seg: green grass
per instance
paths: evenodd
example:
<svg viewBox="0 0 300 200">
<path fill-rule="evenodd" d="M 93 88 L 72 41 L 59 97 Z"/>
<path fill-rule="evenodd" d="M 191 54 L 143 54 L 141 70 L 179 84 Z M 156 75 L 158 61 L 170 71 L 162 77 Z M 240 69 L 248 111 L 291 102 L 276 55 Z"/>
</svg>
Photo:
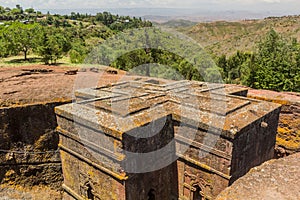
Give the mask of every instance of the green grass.
<svg viewBox="0 0 300 200">
<path fill-rule="evenodd" d="M 23 55 L 13 56 L 5 58 L 0 58 L 0 68 L 24 66 L 44 65 L 46 66 L 42 60 L 42 58 L 36 55 L 32 54 L 27 56 L 28 60 L 24 60 L 24 56 Z M 81 64 L 77 64 L 71 63 L 69 57 L 65 56 L 64 57 L 58 60 L 56 65 L 54 66 L 72 66 L 77 67 L 81 66 Z"/>
<path fill-rule="evenodd" d="M 13 56 L 5 58 L 0 58 L 0 67 L 9 67 L 20 66 L 24 66 L 36 64 L 37 65 L 42 63 L 39 59 L 39 58 L 33 55 L 29 55 L 27 61 L 24 60 L 24 56 L 20 55 L 21 56 Z"/>
<path fill-rule="evenodd" d="M 49 66 L 68 67 L 86 68 L 95 67 L 104 70 L 108 67 L 107 66 L 94 64 L 75 64 L 70 62 L 70 58 L 67 56 L 65 56 L 58 60 L 56 65 L 45 65 L 43 61 L 42 63 L 41 57 L 40 57 L 36 55 L 32 54 L 26 57 L 29 59 L 26 62 L 23 55 L 13 56 L 5 58 L 0 58 L 0 68 L 7 68 L 12 67 L 10 68 L 17 67 L 36 66 L 42 66 L 40 65 Z"/>
</svg>

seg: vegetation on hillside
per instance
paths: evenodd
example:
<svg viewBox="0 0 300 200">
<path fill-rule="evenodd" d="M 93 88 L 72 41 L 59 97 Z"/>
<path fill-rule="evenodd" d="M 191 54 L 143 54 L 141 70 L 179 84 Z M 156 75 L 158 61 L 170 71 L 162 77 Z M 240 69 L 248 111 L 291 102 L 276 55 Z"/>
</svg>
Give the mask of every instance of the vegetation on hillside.
<svg viewBox="0 0 300 200">
<path fill-rule="evenodd" d="M 218 82 L 222 80 L 227 83 L 241 84 L 260 89 L 270 89 L 280 91 L 300 91 L 300 45 L 297 41 L 297 37 L 291 37 L 300 31 L 300 26 L 295 24 L 300 21 L 300 17 L 270 18 L 263 20 L 252 20 L 240 22 L 227 22 L 201 23 L 190 29 L 186 32 L 200 42 L 205 41 L 204 45 L 215 55 L 210 57 L 199 45 L 193 45 L 192 41 L 186 38 L 178 38 L 174 35 L 164 32 L 157 28 L 138 29 L 152 26 L 151 22 L 134 17 L 114 15 L 108 12 L 99 13 L 95 15 L 83 14 L 73 12 L 69 15 L 59 15 L 43 14 L 31 8 L 23 10 L 18 4 L 14 9 L 0 7 L 0 57 L 6 57 L 23 54 L 25 61 L 30 53 L 40 56 L 45 64 L 55 64 L 62 56 L 67 55 L 73 63 L 81 63 L 85 62 L 109 65 L 121 69 L 149 76 L 158 76 L 163 78 L 196 80 Z M 175 27 L 185 30 L 183 26 L 177 27 L 178 22 L 171 22 Z M 186 21 L 181 21 L 178 25 L 185 25 Z M 217 65 L 215 65 L 211 57 L 213 57 Z"/>
<path fill-rule="evenodd" d="M 180 28 L 179 31 L 181 31 L 197 41 L 213 54 L 218 55 L 224 54 L 228 56 L 235 54 L 236 50 L 245 51 L 255 51 L 257 46 L 256 44 L 263 39 L 266 34 L 273 28 L 277 33 L 281 34 L 285 38 L 296 38 L 299 42 L 300 38 L 300 16 L 284 16 L 282 17 L 270 17 L 265 19 L 236 21 L 237 22 L 220 21 L 205 23 L 200 23 L 190 28 Z"/>
<path fill-rule="evenodd" d="M 253 53 L 237 51 L 234 55 L 227 57 L 223 55 L 217 58 L 217 63 L 219 67 L 223 69 L 223 77 L 227 83 L 233 83 L 242 84 L 259 89 L 268 89 L 278 91 L 293 91 L 300 92 L 300 45 L 295 38 L 290 40 L 285 39 L 275 31 L 271 29 L 264 39 L 257 44 L 257 50 Z"/>
<path fill-rule="evenodd" d="M 182 27 L 177 29 L 193 38 L 207 49 L 214 58 L 217 64 L 222 70 L 224 82 L 229 83 L 241 84 L 259 89 L 269 89 L 279 91 L 300 91 L 300 65 L 299 60 L 300 52 L 299 48 L 300 30 L 300 16 L 284 16 L 282 17 L 271 17 L 260 20 L 247 20 L 236 22 L 232 22 L 220 21 L 208 23 L 200 23 L 190 28 L 186 28 Z"/>
<path fill-rule="evenodd" d="M 23 10 L 24 9 L 19 5 L 12 9 L 8 8 L 0 7 L 0 18 L 1 22 L 0 29 L 0 45 L 1 49 L 0 56 L 3 57 L 17 55 L 22 52 L 26 61 L 27 55 L 32 52 L 42 57 L 45 64 L 55 64 L 58 59 L 65 55 L 69 55 L 73 63 L 81 63 L 87 54 L 92 50 L 95 45 L 99 44 L 108 38 L 117 33 L 127 29 L 145 27 L 151 27 L 152 23 L 148 21 L 145 21 L 140 18 L 114 15 L 108 12 L 99 13 L 95 15 L 82 14 L 73 12 L 69 15 L 58 15 L 44 14 L 31 8 Z"/>
<path fill-rule="evenodd" d="M 221 69 L 216 66 L 210 55 L 208 55 L 202 47 L 195 43 L 172 33 L 164 31 L 158 28 L 146 28 L 148 29 L 130 30 L 126 31 L 116 36 L 105 42 L 89 54 L 88 60 L 85 60 L 89 63 L 95 63 L 108 65 L 137 74 L 178 80 L 180 79 L 194 80 L 212 82 L 221 82 L 222 79 L 220 71 Z"/>
</svg>

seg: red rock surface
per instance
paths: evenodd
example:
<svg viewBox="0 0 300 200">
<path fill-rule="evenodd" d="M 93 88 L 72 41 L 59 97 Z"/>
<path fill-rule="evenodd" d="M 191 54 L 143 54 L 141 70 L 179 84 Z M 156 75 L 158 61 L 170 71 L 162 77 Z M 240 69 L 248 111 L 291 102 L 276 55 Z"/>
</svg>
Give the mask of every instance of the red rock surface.
<svg viewBox="0 0 300 200">
<path fill-rule="evenodd" d="M 276 160 L 272 160 L 252 169 L 248 174 L 238 180 L 230 187 L 224 190 L 217 198 L 217 200 L 299 200 L 300 198 L 300 153 L 299 153 L 283 158 Z"/>
<path fill-rule="evenodd" d="M 73 67 L 51 66 L 45 65 L 36 65 L 32 66 L 0 68 L 0 107 L 6 107 L 15 105 L 48 102 L 60 102 L 71 101 L 74 89 L 77 89 L 79 85 L 93 86 L 107 84 L 119 81 L 136 79 L 138 77 L 130 76 L 125 76 L 126 73 L 117 69 L 118 74 L 113 74 L 108 70 L 116 70 L 105 67 L 100 67 L 97 73 L 88 68 L 83 72 L 85 70 L 79 70 L 78 75 L 64 75 L 69 70 L 79 69 L 77 68 Z M 279 103 L 283 105 L 278 131 L 277 144 L 277 150 L 278 158 L 295 152 L 300 151 L 300 93 L 277 92 L 265 90 L 259 90 L 249 89 L 248 97 L 263 100 Z M 34 73 L 28 73 L 30 69 Z"/>
<path fill-rule="evenodd" d="M 70 67 L 40 65 L 36 65 L 34 66 L 18 67 L 0 68 L 0 107 L 6 107 L 14 105 L 26 104 L 33 103 L 51 101 L 49 102 L 71 100 L 77 76 L 64 74 L 69 70 L 73 70 L 78 68 Z M 106 73 L 106 67 L 101 67 L 98 73 L 93 72 L 89 70 L 85 72 L 78 72 L 79 75 L 84 74 L 88 77 L 98 77 L 99 84 L 106 84 L 115 82 L 121 78 L 126 73 L 123 71 L 118 71 L 118 76 L 110 73 Z M 29 70 L 33 71 L 31 74 Z M 43 72 L 48 71 L 50 72 Z"/>
<path fill-rule="evenodd" d="M 0 185 L 0 199 L 3 200 L 10 200 L 8 199 L 15 200 L 42 200 L 60 200 L 62 199 L 62 195 L 61 191 L 57 191 L 50 188 L 44 187 L 39 187 L 25 188 L 18 186 L 19 187 L 15 187 L 7 185 Z"/>
<path fill-rule="evenodd" d="M 32 66 L 0 68 L 0 107 L 6 107 L 15 105 L 48 102 L 60 102 L 71 101 L 74 89 L 77 89 L 79 85 L 93 86 L 107 84 L 119 81 L 136 79 L 138 77 L 130 76 L 125 76 L 126 72 L 117 70 L 119 74 L 113 74 L 108 70 L 116 70 L 105 67 L 100 67 L 97 73 L 89 68 L 87 68 L 85 72 L 79 69 L 78 75 L 64 75 L 69 70 L 78 69 L 74 67 L 50 66 L 46 65 L 36 65 Z M 283 106 L 280 118 L 277 141 L 277 150 L 278 158 L 295 152 L 300 151 L 300 93 L 277 92 L 265 90 L 259 90 L 249 89 L 248 97 L 263 100 L 270 101 L 282 104 Z M 34 73 L 29 73 L 29 69 Z"/>
<path fill-rule="evenodd" d="M 300 104 L 300 93 L 284 92 L 279 92 L 267 90 L 261 90 L 249 89 L 248 93 L 248 97 L 249 97 L 262 100 L 270 101 L 284 105 L 291 104 Z"/>
</svg>

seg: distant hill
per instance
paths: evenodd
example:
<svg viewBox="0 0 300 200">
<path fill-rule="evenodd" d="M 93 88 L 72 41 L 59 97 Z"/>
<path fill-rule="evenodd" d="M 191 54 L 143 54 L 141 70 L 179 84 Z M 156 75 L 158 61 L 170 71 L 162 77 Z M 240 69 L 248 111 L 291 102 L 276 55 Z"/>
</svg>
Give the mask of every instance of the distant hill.
<svg viewBox="0 0 300 200">
<path fill-rule="evenodd" d="M 279 16 L 286 15 L 286 13 L 282 11 L 273 11 L 264 9 L 262 10 L 257 10 L 253 11 L 249 10 L 229 9 L 229 10 L 222 8 L 217 8 L 211 5 L 212 6 L 204 6 L 200 8 L 136 8 L 102 8 L 80 9 L 41 9 L 42 13 L 47 13 L 48 11 L 52 14 L 62 14 L 60 15 L 71 14 L 71 12 L 86 14 L 84 13 L 96 15 L 96 13 L 101 12 L 107 11 L 112 13 L 124 16 L 138 17 L 155 22 L 163 23 L 172 20 L 177 20 L 181 19 L 198 22 L 204 22 L 220 20 L 232 21 L 232 20 L 255 19 L 262 19 L 268 16 Z M 294 14 L 293 12 L 289 14 Z"/>
<path fill-rule="evenodd" d="M 216 55 L 219 55 L 223 53 L 228 55 L 232 54 L 238 50 L 249 51 L 253 51 L 256 47 L 256 43 L 272 28 L 276 31 L 281 34 L 286 38 L 297 38 L 300 42 L 300 16 L 286 16 L 282 17 L 269 17 L 264 19 L 258 20 L 247 20 L 232 22 L 224 21 L 220 21 L 204 23 L 200 23 L 192 27 L 176 29 L 186 34 L 194 39 L 210 51 Z"/>
<path fill-rule="evenodd" d="M 179 20 L 172 20 L 162 23 L 155 23 L 158 25 L 167 27 L 172 28 L 190 28 L 196 25 L 198 23 L 196 22 L 195 22 L 187 20 L 181 19 L 177 19 Z"/>
</svg>

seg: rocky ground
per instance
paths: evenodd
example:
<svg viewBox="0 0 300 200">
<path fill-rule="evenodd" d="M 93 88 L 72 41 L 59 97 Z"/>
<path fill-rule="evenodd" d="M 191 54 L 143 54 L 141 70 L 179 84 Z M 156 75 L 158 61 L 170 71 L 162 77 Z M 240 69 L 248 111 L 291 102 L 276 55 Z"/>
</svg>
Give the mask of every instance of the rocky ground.
<svg viewBox="0 0 300 200">
<path fill-rule="evenodd" d="M 283 158 L 276 160 L 272 160 L 252 169 L 248 174 L 238 180 L 230 187 L 226 189 L 218 196 L 217 200 L 299 200 L 300 198 L 300 153 L 299 153 Z"/>
<path fill-rule="evenodd" d="M 0 200 L 61 200 L 62 198 L 62 192 L 60 191 L 53 190 L 49 188 L 43 187 L 23 188 L 19 186 L 18 187 L 14 187 L 6 185 L 0 185 Z"/>
<path fill-rule="evenodd" d="M 0 108 L 30 104 L 35 104 L 39 103 L 43 104 L 47 102 L 61 102 L 70 101 L 76 85 L 85 84 L 89 81 L 96 81 L 96 84 L 108 84 L 121 79 L 125 72 L 119 71 L 104 67 L 96 68 L 91 67 L 84 70 L 72 67 L 51 66 L 41 65 L 33 65 L 35 66 L 18 67 L 0 68 Z M 29 167 L 13 167 L 14 170 L 8 170 L 1 168 L 0 176 L 5 178 L 1 182 L 6 184 L 0 186 L 0 200 L 5 200 L 12 199 L 25 200 L 62 199 L 60 192 L 55 190 L 60 188 L 61 184 L 59 166 L 54 163 L 46 167 L 35 165 L 32 169 Z M 31 136 L 35 130 L 38 135 L 43 133 L 44 126 L 37 123 L 38 119 L 33 123 L 29 123 L 29 120 L 22 119 L 26 121 L 25 126 L 29 129 L 27 126 L 31 127 Z M 30 116 L 34 118 L 33 110 L 26 110 L 26 107 L 15 108 L 21 113 L 31 112 Z M 27 174 L 27 178 L 23 180 L 19 180 L 16 176 L 20 176 L 20 173 Z M 48 184 L 50 179 L 56 181 L 60 186 Z M 78 70 L 78 76 L 71 75 L 74 70 Z M 21 120 L 21 116 L 15 116 L 16 120 Z M 19 128 L 18 132 L 26 133 Z M 0 129 L 6 130 L 5 127 L 0 127 Z M 6 119 L 4 115 L 0 120 Z M 44 151 L 44 148 L 36 151 Z M 46 126 L 51 125 L 50 121 Z M 11 125 L 7 123 L 7 128 Z M 52 175 L 57 173 L 57 177 Z M 33 130 L 38 127 L 41 129 Z M 28 138 L 27 142 L 32 140 Z M 4 143 L 3 138 L 0 139 Z M 36 181 L 41 181 L 40 184 Z M 33 124 L 32 127 L 28 125 Z M 38 162 L 45 162 L 42 160 Z M 48 185 L 46 187 L 41 185 Z M 69 76 L 65 73 L 68 72 Z M 50 161 L 52 159 L 44 161 Z M 43 119 L 42 115 L 40 118 Z M 53 177 L 48 177 L 50 175 Z"/>
<path fill-rule="evenodd" d="M 96 68 L 90 67 L 85 70 L 73 67 L 50 66 L 44 65 L 33 65 L 35 66 L 16 67 L 0 68 L 0 107 L 6 107 L 14 105 L 42 102 L 47 102 L 71 100 L 73 91 L 80 84 L 88 84 L 96 81 L 100 84 L 108 84 L 114 82 L 122 78 L 125 72 L 105 67 Z M 64 74 L 68 71 L 76 70 L 77 69 L 79 70 L 78 75 L 80 76 L 68 75 Z M 96 84 L 95 82 L 90 84 Z M 119 75 L 114 74 L 115 72 Z"/>
<path fill-rule="evenodd" d="M 72 99 L 73 91 L 81 87 L 93 87 L 93 86 L 113 83 L 119 81 L 141 79 L 140 77 L 130 76 L 125 76 L 126 72 L 104 67 L 96 68 L 90 67 L 83 69 L 73 67 L 69 67 L 38 65 L 33 66 L 19 67 L 0 68 L 0 107 L 7 107 L 33 103 L 54 102 L 64 102 Z M 274 160 L 254 169 L 243 178 L 235 183 L 219 197 L 220 200 L 227 199 L 267 199 L 300 199 L 299 189 L 300 181 L 299 163 L 300 154 L 297 154 L 284 159 Z M 247 97 L 279 103 L 283 105 L 282 114 L 281 112 L 277 141 L 277 151 L 278 157 L 289 155 L 300 150 L 300 93 L 282 93 L 260 90 L 254 90 L 250 89 Z M 39 200 L 48 199 L 61 199 L 60 191 L 56 191 L 52 189 L 44 187 L 33 187 L 29 188 L 13 187 L 6 185 L 0 185 L 0 200 L 13 199 L 35 199 Z M 78 76 L 70 75 L 66 75 L 67 71 L 78 70 Z"/>
<path fill-rule="evenodd" d="M 79 88 L 94 87 L 114 83 L 120 81 L 143 79 L 137 76 L 125 76 L 126 72 L 106 67 L 88 67 L 82 68 L 55 66 L 38 65 L 31 66 L 0 68 L 0 149 L 7 149 L 25 152 L 21 154 L 7 153 L 3 152 L 0 155 L 1 164 L 0 168 L 0 183 L 5 184 L 0 186 L 0 200 L 13 199 L 30 199 L 34 200 L 53 199 L 61 199 L 60 192 L 54 189 L 61 189 L 61 172 L 59 163 L 50 152 L 57 150 L 55 146 L 51 147 L 51 143 L 57 145 L 53 132 L 56 126 L 51 116 L 54 116 L 52 106 L 57 104 L 64 103 L 72 100 L 74 91 Z M 6 162 L 21 163 L 25 162 L 36 163 L 33 167 L 25 165 L 3 166 Z M 28 155 L 24 150 L 32 152 L 49 151 L 49 155 L 45 153 Z M 37 106 L 27 106 L 33 104 Z M 18 127 L 12 127 L 17 124 Z M 12 135 L 11 132 L 17 133 Z M 20 187 L 21 184 L 24 188 Z"/>
</svg>

